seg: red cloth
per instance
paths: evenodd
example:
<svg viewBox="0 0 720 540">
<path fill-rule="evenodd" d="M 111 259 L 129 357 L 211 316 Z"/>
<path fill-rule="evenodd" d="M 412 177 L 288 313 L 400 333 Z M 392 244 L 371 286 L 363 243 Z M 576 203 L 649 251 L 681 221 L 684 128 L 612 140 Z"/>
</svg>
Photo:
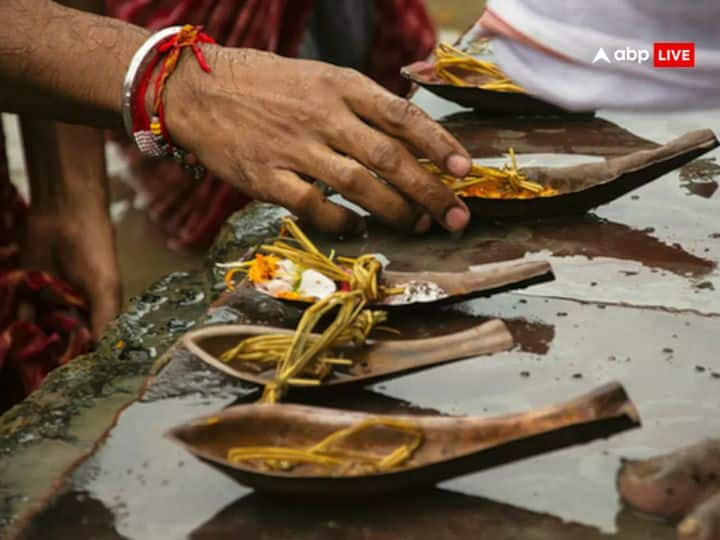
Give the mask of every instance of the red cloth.
<svg viewBox="0 0 720 540">
<path fill-rule="evenodd" d="M 436 38 L 435 30 L 422 0 L 375 0 L 377 14 L 376 31 L 373 46 L 366 71 L 369 76 L 390 90 L 400 95 L 405 95 L 410 89 L 410 83 L 400 76 L 400 68 L 413 62 L 427 58 L 435 46 Z"/>
<path fill-rule="evenodd" d="M 313 7 L 312 0 L 106 0 L 106 14 L 155 30 L 178 24 L 203 25 L 206 33 L 223 45 L 269 50 L 285 56 L 296 56 Z M 246 205 L 249 199 L 233 188 L 209 174 L 198 184 L 177 166 L 148 162 L 126 143 L 125 147 L 146 198 L 151 201 L 150 215 L 163 225 L 172 245 L 183 248 L 206 247 L 212 242 L 223 222 L 234 212 Z M 392 91 L 402 95 L 408 91 L 410 84 L 399 76 L 401 66 L 428 57 L 435 43 L 435 32 L 422 0 L 375 0 L 375 35 L 366 70 L 368 75 Z"/>
<path fill-rule="evenodd" d="M 90 350 L 91 344 L 91 335 L 84 323 L 85 301 L 66 283 L 44 272 L 18 269 L 18 241 L 22 228 L 27 206 L 9 180 L 3 134 L 0 127 L 0 413 L 20 401 L 37 387 L 51 370 Z"/>
</svg>

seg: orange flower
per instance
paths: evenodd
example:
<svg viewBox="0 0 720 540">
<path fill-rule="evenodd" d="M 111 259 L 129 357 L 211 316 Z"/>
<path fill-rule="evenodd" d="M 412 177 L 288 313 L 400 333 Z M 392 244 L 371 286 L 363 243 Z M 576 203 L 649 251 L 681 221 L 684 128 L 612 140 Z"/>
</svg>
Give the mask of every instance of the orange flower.
<svg viewBox="0 0 720 540">
<path fill-rule="evenodd" d="M 298 301 L 307 302 L 313 302 L 315 299 L 303 296 L 297 292 L 293 291 L 289 291 L 287 292 L 279 292 L 275 297 L 282 299 Z"/>
<path fill-rule="evenodd" d="M 278 267 L 279 258 L 272 255 L 263 255 L 258 253 L 249 268 L 248 272 L 248 276 L 251 281 L 256 284 L 263 283 L 270 280 L 274 277 Z"/>
<path fill-rule="evenodd" d="M 277 292 L 277 297 L 280 298 L 290 300 L 298 300 L 301 298 L 300 294 L 294 291 L 282 291 L 278 293 Z"/>
<path fill-rule="evenodd" d="M 239 268 L 235 268 L 227 271 L 224 276 L 224 281 L 227 287 L 231 291 L 235 289 L 235 285 L 233 279 L 234 275 L 240 272 L 242 270 Z"/>
</svg>

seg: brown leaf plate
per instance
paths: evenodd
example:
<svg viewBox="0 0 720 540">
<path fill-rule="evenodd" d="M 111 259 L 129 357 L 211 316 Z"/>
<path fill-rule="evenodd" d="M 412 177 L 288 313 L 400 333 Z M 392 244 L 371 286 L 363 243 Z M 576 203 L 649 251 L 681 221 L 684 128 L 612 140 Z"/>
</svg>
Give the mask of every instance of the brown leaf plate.
<svg viewBox="0 0 720 540">
<path fill-rule="evenodd" d="M 558 195 L 523 199 L 495 199 L 475 197 L 463 197 L 475 217 L 492 220 L 524 220 L 557 217 L 582 214 L 594 208 L 608 203 L 642 186 L 687 163 L 718 146 L 718 140 L 712 130 L 706 129 L 687 133 L 655 149 L 635 151 L 626 155 L 597 162 L 565 167 L 529 167 L 520 169 L 529 179 L 542 185 L 553 187 L 558 191 Z"/>
<path fill-rule="evenodd" d="M 463 106 L 474 109 L 478 112 L 489 115 L 538 116 L 592 116 L 594 112 L 573 112 L 557 106 L 526 93 L 520 92 L 502 92 L 484 89 L 477 86 L 458 86 L 451 84 L 437 76 L 433 64 L 426 61 L 420 61 L 401 68 L 401 75 L 405 78 L 438 96 Z M 488 81 L 473 73 L 468 73 L 466 77 L 469 83 L 478 85 Z"/>
<path fill-rule="evenodd" d="M 259 491 L 288 495 L 305 495 L 330 497 L 372 495 L 426 485 L 614 434 L 640 425 L 638 412 L 621 385 L 611 383 L 568 402 L 545 408 L 493 418 L 428 416 L 392 416 L 415 424 L 421 428 L 425 439 L 409 460 L 397 468 L 384 472 L 349 475 L 334 475 L 325 467 L 313 464 L 298 465 L 288 471 L 270 471 L 248 463 L 233 464 L 227 460 L 228 450 L 240 446 L 278 446 L 308 448 L 332 433 L 377 415 L 316 407 L 281 404 L 256 404 L 231 407 L 215 415 L 190 422 L 172 429 L 167 436 L 197 457 L 242 483 Z M 387 429 L 374 428 L 355 435 L 353 448 L 385 456 L 398 446 L 397 433 Z"/>
<path fill-rule="evenodd" d="M 356 383 L 367 384 L 449 362 L 471 357 L 503 351 L 513 347 L 513 339 L 505 324 L 499 320 L 492 320 L 464 331 L 423 339 L 370 341 L 363 347 L 349 346 L 333 348 L 334 356 L 342 356 L 353 360 L 353 366 L 337 366 L 319 387 L 325 387 Z M 220 355 L 247 337 L 271 333 L 291 335 L 294 331 L 278 328 L 244 325 L 222 325 L 208 327 L 187 333 L 182 339 L 183 345 L 203 362 L 235 378 L 263 386 L 273 379 L 274 370 L 257 373 L 244 367 L 242 362 L 227 362 L 220 360 Z"/>
<path fill-rule="evenodd" d="M 479 297 L 486 297 L 506 291 L 525 288 L 529 286 L 554 280 L 554 276 L 550 264 L 545 261 L 532 261 L 516 260 L 479 266 L 464 272 L 402 272 L 383 270 L 380 276 L 380 283 L 388 287 L 396 287 L 412 282 L 430 282 L 439 286 L 448 295 L 429 301 L 419 301 L 404 303 L 392 303 L 392 297 L 387 297 L 378 303 L 371 304 L 370 307 L 388 310 L 401 309 L 421 305 L 440 306 L 468 300 Z M 216 305 L 231 305 L 233 301 L 233 291 L 228 291 L 217 301 Z M 237 288 L 249 288 L 255 290 L 254 284 L 246 278 L 237 284 Z M 278 299 L 285 302 L 307 306 L 307 301 L 298 300 Z"/>
</svg>

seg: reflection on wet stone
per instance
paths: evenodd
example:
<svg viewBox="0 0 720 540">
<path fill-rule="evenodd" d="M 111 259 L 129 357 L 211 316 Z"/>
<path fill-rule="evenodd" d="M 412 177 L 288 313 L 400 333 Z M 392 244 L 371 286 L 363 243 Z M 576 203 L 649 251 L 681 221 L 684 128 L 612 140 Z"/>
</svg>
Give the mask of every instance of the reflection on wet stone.
<svg viewBox="0 0 720 540">
<path fill-rule="evenodd" d="M 126 538 L 117 532 L 115 525 L 115 514 L 100 501 L 94 498 L 90 494 L 83 492 L 67 491 L 56 498 L 54 504 L 57 511 L 49 513 L 41 513 L 22 534 L 18 540 L 47 540 L 52 537 L 59 540 L 88 538 L 86 539 L 120 540 Z M 58 531 L 53 534 L 49 531 Z"/>
<path fill-rule="evenodd" d="M 305 504 L 294 501 L 290 504 L 283 504 L 282 518 L 278 520 L 278 499 L 249 495 L 238 500 L 191 533 L 192 540 L 212 540 L 236 536 L 250 538 L 268 537 L 277 540 L 305 540 L 366 539 L 441 540 L 483 538 L 493 539 L 582 540 L 612 539 L 614 535 L 606 535 L 595 529 L 578 524 L 565 522 L 553 516 L 532 512 L 486 499 L 468 496 L 440 489 L 427 489 L 406 497 L 398 496 L 390 498 L 375 497 L 362 501 L 362 512 L 354 504 L 329 500 L 319 504 Z M 662 540 L 674 538 L 672 530 L 631 516 L 624 516 L 622 522 L 624 537 L 640 540 Z"/>
<path fill-rule="evenodd" d="M 640 262 L 649 268 L 659 268 L 684 277 L 689 273 L 696 277 L 708 274 L 716 268 L 716 262 L 693 255 L 678 245 L 668 245 L 651 235 L 652 231 L 638 230 L 590 214 L 584 217 L 549 220 L 533 223 L 511 224 L 494 224 L 480 223 L 472 224 L 461 239 L 449 241 L 445 233 L 439 232 L 421 239 L 391 235 L 377 224 L 370 227 L 369 238 L 359 242 L 345 242 L 341 248 L 349 252 L 360 249 L 394 254 L 390 268 L 405 271 L 415 271 L 419 269 L 457 271 L 464 270 L 469 266 L 520 258 L 529 253 L 547 251 L 557 257 L 567 257 L 579 255 L 590 258 L 603 257 Z"/>
<path fill-rule="evenodd" d="M 572 118 L 494 118 L 488 121 L 476 114 L 463 112 L 446 117 L 444 123 L 451 133 L 461 140 L 473 157 L 492 157 L 504 155 L 511 145 L 518 154 L 534 153 L 581 154 L 613 157 L 623 155 L 633 151 L 656 148 L 656 143 L 640 137 L 612 122 L 599 118 L 586 119 Z M 512 136 L 506 137 L 509 132 Z"/>
</svg>

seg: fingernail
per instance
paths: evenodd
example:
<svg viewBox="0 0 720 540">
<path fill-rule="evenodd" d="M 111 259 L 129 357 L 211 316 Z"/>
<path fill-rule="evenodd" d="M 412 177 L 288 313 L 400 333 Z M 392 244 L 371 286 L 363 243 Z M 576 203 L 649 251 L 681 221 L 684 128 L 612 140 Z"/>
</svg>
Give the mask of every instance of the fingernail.
<svg viewBox="0 0 720 540">
<path fill-rule="evenodd" d="M 462 230 L 467 224 L 469 220 L 469 214 L 465 208 L 454 206 L 447 211 L 444 219 L 446 227 L 451 231 L 455 231 Z"/>
<path fill-rule="evenodd" d="M 452 154 L 447 158 L 446 165 L 447 169 L 452 175 L 460 178 L 465 177 L 469 173 L 472 166 L 472 161 L 467 157 L 460 154 Z"/>
<path fill-rule="evenodd" d="M 700 524 L 698 520 L 693 516 L 685 518 L 677 527 L 677 532 L 680 537 L 692 537 L 697 535 L 700 530 Z"/>
<path fill-rule="evenodd" d="M 428 231 L 432 224 L 432 219 L 430 215 L 426 213 L 424 213 L 417 222 L 413 231 L 418 234 L 422 234 Z"/>
</svg>

